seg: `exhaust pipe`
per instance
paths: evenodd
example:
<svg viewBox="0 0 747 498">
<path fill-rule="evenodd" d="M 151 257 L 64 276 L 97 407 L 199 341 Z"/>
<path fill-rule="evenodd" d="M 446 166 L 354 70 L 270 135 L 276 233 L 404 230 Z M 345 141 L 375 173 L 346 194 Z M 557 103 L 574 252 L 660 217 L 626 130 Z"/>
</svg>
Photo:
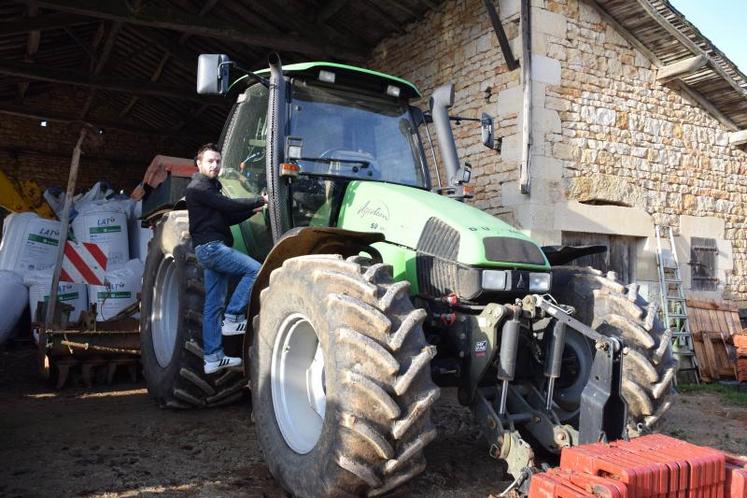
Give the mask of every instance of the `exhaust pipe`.
<svg viewBox="0 0 747 498">
<path fill-rule="evenodd" d="M 436 130 L 440 152 L 443 160 L 447 175 L 447 186 L 454 185 L 456 176 L 459 169 L 459 161 L 456 147 L 449 120 L 448 109 L 454 104 L 454 87 L 452 83 L 436 88 L 430 99 L 429 104 L 431 113 Z"/>
</svg>

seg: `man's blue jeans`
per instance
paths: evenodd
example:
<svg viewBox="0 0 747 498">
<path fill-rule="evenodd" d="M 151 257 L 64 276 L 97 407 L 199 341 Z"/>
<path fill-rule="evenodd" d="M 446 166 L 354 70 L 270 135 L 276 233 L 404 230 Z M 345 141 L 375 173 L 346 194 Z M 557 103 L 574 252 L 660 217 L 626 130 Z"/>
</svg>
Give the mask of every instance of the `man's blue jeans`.
<svg viewBox="0 0 747 498">
<path fill-rule="evenodd" d="M 219 241 L 213 241 L 195 247 L 195 254 L 198 260 L 204 268 L 204 279 L 205 297 L 203 313 L 203 348 L 205 361 L 219 361 L 224 355 L 222 344 L 222 315 L 225 308 L 226 318 L 230 321 L 238 321 L 242 319 L 246 311 L 253 284 L 261 265 L 252 258 L 229 247 Z M 226 308 L 225 305 L 229 276 L 242 276 Z"/>
</svg>

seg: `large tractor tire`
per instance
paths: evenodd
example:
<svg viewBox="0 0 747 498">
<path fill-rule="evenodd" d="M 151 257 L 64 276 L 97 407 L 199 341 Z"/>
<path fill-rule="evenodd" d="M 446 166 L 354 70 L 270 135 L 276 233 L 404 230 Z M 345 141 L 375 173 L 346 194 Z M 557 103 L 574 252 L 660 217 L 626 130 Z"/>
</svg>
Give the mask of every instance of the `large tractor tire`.
<svg viewBox="0 0 747 498">
<path fill-rule="evenodd" d="M 289 259 L 271 274 L 269 287 L 262 291 L 258 330 L 251 352 L 252 395 L 257 435 L 266 461 L 273 475 L 285 488 L 302 497 L 375 496 L 393 489 L 424 470 L 423 448 L 436 437 L 436 430 L 430 419 L 430 411 L 440 392 L 431 380 L 430 361 L 436 349 L 426 344 L 422 326 L 426 313 L 411 306 L 408 282 L 392 282 L 391 267 L 355 257 L 344 260 L 339 256 L 311 255 Z"/>
<path fill-rule="evenodd" d="M 231 370 L 212 375 L 205 375 L 203 369 L 202 328 L 202 316 L 204 299 L 203 270 L 193 253 L 186 211 L 175 211 L 165 215 L 157 224 L 154 236 L 150 243 L 144 271 L 140 319 L 141 351 L 144 375 L 149 393 L 164 406 L 175 408 L 184 408 L 214 406 L 231 403 L 242 397 L 247 381 L 241 372 Z"/>
<path fill-rule="evenodd" d="M 628 407 L 628 429 L 632 436 L 650 428 L 671 405 L 670 396 L 677 364 L 672 355 L 670 341 L 671 333 L 665 329 L 657 316 L 657 305 L 647 303 L 639 294 L 637 284 L 621 285 L 612 272 L 605 275 L 600 271 L 591 268 L 571 267 L 553 267 L 552 295 L 561 304 L 573 306 L 576 310 L 576 318 L 603 335 L 619 337 L 624 341 L 622 393 Z M 572 375 L 561 374 L 560 385 L 555 394 L 555 401 L 563 408 L 573 412 L 579 405 L 583 388 L 587 381 L 593 359 L 593 348 L 590 342 L 574 331 L 569 331 L 564 357 L 564 366 L 569 363 L 573 364 Z"/>
</svg>

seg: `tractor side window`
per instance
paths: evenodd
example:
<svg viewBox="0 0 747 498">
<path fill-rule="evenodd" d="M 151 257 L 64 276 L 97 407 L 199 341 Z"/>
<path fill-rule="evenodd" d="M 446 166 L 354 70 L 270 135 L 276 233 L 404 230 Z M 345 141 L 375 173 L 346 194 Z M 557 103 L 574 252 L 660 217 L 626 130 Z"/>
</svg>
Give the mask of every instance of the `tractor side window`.
<svg viewBox="0 0 747 498">
<path fill-rule="evenodd" d="M 261 85 L 255 85 L 246 90 L 243 101 L 238 105 L 234 122 L 226 137 L 226 141 L 223 147 L 221 181 L 227 194 L 234 198 L 241 197 L 258 196 L 267 184 L 265 170 L 267 101 L 268 101 L 267 89 Z"/>
</svg>

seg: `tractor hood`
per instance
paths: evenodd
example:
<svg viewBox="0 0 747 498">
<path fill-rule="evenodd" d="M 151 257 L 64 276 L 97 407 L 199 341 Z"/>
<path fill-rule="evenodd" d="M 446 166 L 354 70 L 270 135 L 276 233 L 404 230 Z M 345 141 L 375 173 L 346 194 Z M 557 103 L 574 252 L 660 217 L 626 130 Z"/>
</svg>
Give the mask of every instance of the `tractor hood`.
<svg viewBox="0 0 747 498">
<path fill-rule="evenodd" d="M 408 248 L 421 253 L 475 267 L 496 267 L 541 270 L 549 270 L 549 264 L 539 246 L 519 231 L 500 220 L 474 207 L 434 193 L 406 186 L 376 182 L 364 182 L 354 181 L 349 184 L 342 205 L 338 222 L 340 228 L 357 231 L 380 232 L 384 234 L 387 242 Z"/>
</svg>

